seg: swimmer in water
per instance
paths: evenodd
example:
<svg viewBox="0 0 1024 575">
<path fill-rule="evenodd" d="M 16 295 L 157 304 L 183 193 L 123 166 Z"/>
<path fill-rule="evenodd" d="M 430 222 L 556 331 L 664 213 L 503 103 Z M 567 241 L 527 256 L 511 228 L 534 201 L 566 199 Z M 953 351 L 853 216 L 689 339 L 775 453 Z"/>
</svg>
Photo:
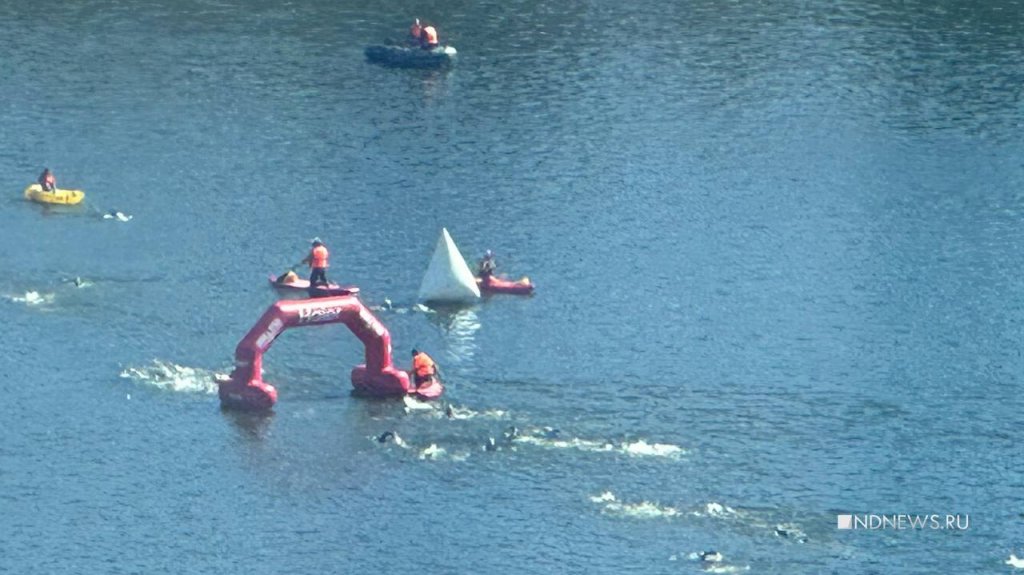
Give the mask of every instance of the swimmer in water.
<svg viewBox="0 0 1024 575">
<path fill-rule="evenodd" d="M 116 210 L 111 210 L 103 215 L 103 219 L 116 219 L 122 222 L 126 222 L 132 219 L 133 216 L 124 213 Z"/>
<path fill-rule="evenodd" d="M 717 563 L 722 561 L 723 557 L 721 553 L 716 551 L 705 551 L 701 552 L 699 556 L 701 561 L 707 563 Z"/>
</svg>

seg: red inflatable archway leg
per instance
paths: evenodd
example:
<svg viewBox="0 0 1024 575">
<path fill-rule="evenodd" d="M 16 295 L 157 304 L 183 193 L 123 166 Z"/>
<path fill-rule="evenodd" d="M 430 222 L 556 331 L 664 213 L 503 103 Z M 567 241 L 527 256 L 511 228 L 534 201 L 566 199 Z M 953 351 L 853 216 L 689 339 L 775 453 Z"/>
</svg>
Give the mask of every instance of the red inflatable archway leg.
<svg viewBox="0 0 1024 575">
<path fill-rule="evenodd" d="M 355 367 L 350 376 L 356 392 L 377 397 L 406 395 L 411 392 L 408 373 L 393 367 L 390 335 L 387 329 L 355 295 L 301 300 L 282 300 L 270 306 L 237 346 L 235 353 L 235 368 L 229 376 L 217 380 L 221 402 L 224 407 L 254 410 L 270 409 L 277 400 L 276 388 L 262 381 L 262 357 L 279 335 L 289 328 L 338 323 L 343 323 L 363 342 L 365 349 L 365 363 Z"/>
</svg>

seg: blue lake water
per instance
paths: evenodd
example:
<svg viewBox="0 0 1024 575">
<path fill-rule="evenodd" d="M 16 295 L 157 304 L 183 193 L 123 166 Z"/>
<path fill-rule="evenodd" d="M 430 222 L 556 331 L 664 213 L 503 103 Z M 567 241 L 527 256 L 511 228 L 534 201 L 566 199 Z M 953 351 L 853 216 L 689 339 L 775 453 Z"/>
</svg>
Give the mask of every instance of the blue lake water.
<svg viewBox="0 0 1024 575">
<path fill-rule="evenodd" d="M 416 2 L 46 1 L 5 10 L 0 90 L 0 315 L 6 328 L 0 383 L 8 407 L 0 433 L 0 573 L 703 573 L 708 567 L 692 555 L 713 548 L 725 556 L 717 573 L 1000 573 L 1010 553 L 1024 554 L 1020 400 L 1024 191 L 1021 90 L 1024 75 L 1024 6 L 1019 2 L 569 2 Z M 399 366 L 415 345 L 440 362 L 449 388 L 439 404 L 350 397 L 349 370 L 363 358 L 359 340 L 338 326 L 289 331 L 265 358 L 266 378 L 281 394 L 272 416 L 221 412 L 211 376 L 230 369 L 234 346 L 276 296 L 265 280 L 302 258 L 313 235 L 332 248 L 331 279 L 359 285 L 366 304 L 395 303 L 378 315 L 391 331 Z M 446 226 L 468 260 L 492 248 L 504 273 L 537 282 L 534 298 L 494 297 L 461 311 L 416 308 L 416 292 L 441 228 Z M 365 62 L 363 47 L 401 36 L 415 16 L 435 24 L 460 56 L 450 71 L 387 69 Z M 969 515 L 965 530 L 836 530 L 837 513 Z M 60 186 L 86 190 L 84 206 L 48 209 L 21 198 L 44 165 L 54 170 Z M 99 217 L 109 209 L 133 215 L 128 223 Z M 382 444 L 374 438 L 391 429 L 404 441 Z"/>
</svg>

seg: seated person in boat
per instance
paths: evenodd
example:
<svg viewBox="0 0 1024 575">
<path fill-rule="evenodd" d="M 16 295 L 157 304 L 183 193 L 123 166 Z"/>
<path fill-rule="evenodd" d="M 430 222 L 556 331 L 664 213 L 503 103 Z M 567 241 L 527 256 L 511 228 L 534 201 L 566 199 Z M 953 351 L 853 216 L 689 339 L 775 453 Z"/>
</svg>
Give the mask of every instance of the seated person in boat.
<svg viewBox="0 0 1024 575">
<path fill-rule="evenodd" d="M 310 286 L 325 285 L 329 283 L 326 276 L 326 270 L 328 266 L 329 253 L 326 247 L 319 238 L 315 238 L 311 241 L 312 245 L 310 253 L 303 259 L 301 263 L 308 263 L 311 269 L 311 273 L 309 278 Z"/>
<path fill-rule="evenodd" d="M 484 256 L 480 261 L 478 267 L 478 274 L 481 279 L 487 279 L 493 275 L 496 269 L 496 264 L 492 250 L 487 250 L 484 255 Z"/>
<path fill-rule="evenodd" d="M 421 47 L 425 50 L 431 50 L 439 46 L 439 42 L 437 30 L 432 26 L 429 25 L 422 28 L 421 39 Z"/>
<path fill-rule="evenodd" d="M 38 179 L 38 183 L 44 191 L 52 192 L 56 190 L 56 181 L 55 177 L 49 169 L 50 168 L 44 168 L 44 170 Z"/>
<path fill-rule="evenodd" d="M 412 350 L 414 383 L 416 388 L 429 386 L 438 376 L 437 366 L 430 356 L 423 352 L 414 349 Z"/>
<path fill-rule="evenodd" d="M 289 284 L 299 279 L 295 271 L 290 270 L 278 277 L 277 282 L 280 284 Z"/>
<path fill-rule="evenodd" d="M 423 28 L 418 18 L 416 18 L 413 24 L 410 26 L 409 31 L 410 42 L 412 43 L 419 44 L 421 41 Z"/>
</svg>

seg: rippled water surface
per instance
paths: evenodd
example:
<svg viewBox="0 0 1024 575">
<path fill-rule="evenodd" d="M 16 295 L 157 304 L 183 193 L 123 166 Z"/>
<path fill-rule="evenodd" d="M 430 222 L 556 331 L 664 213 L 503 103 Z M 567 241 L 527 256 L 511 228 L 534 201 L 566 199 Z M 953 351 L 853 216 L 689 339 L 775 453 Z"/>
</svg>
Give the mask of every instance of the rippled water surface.
<svg viewBox="0 0 1024 575">
<path fill-rule="evenodd" d="M 0 382 L 8 407 L 0 433 L 0 573 L 704 573 L 1004 573 L 1010 553 L 1023 554 L 1021 433 L 1022 158 L 1024 9 L 1020 2 L 546 2 L 414 2 L 45 1 L 9 8 L 0 22 L 5 49 L 0 64 L 0 263 L 0 313 L 7 332 Z M 235 344 L 276 296 L 264 279 L 298 261 L 315 235 L 332 249 L 331 279 L 357 284 L 387 325 L 401 366 L 415 345 L 440 361 L 449 389 L 440 404 L 350 397 L 349 371 L 363 356 L 358 340 L 338 326 L 290 331 L 267 354 L 265 376 L 281 393 L 272 416 L 221 412 L 211 376 L 229 369 Z M 493 297 L 465 310 L 425 310 L 414 305 L 417 288 L 442 225 L 471 260 L 493 248 L 503 272 L 530 276 L 540 287 L 533 298 Z M 364 46 L 400 36 L 415 15 L 435 24 L 460 56 L 450 71 L 385 69 L 364 61 Z M 839 514 L 969 514 L 964 531 L 837 531 Z M 20 196 L 46 165 L 62 185 L 87 191 L 82 207 L 46 209 Z M 714 549 L 725 559 L 705 565 L 693 554 Z M 126 222 L 100 217 L 112 209 L 134 216 Z"/>
</svg>

